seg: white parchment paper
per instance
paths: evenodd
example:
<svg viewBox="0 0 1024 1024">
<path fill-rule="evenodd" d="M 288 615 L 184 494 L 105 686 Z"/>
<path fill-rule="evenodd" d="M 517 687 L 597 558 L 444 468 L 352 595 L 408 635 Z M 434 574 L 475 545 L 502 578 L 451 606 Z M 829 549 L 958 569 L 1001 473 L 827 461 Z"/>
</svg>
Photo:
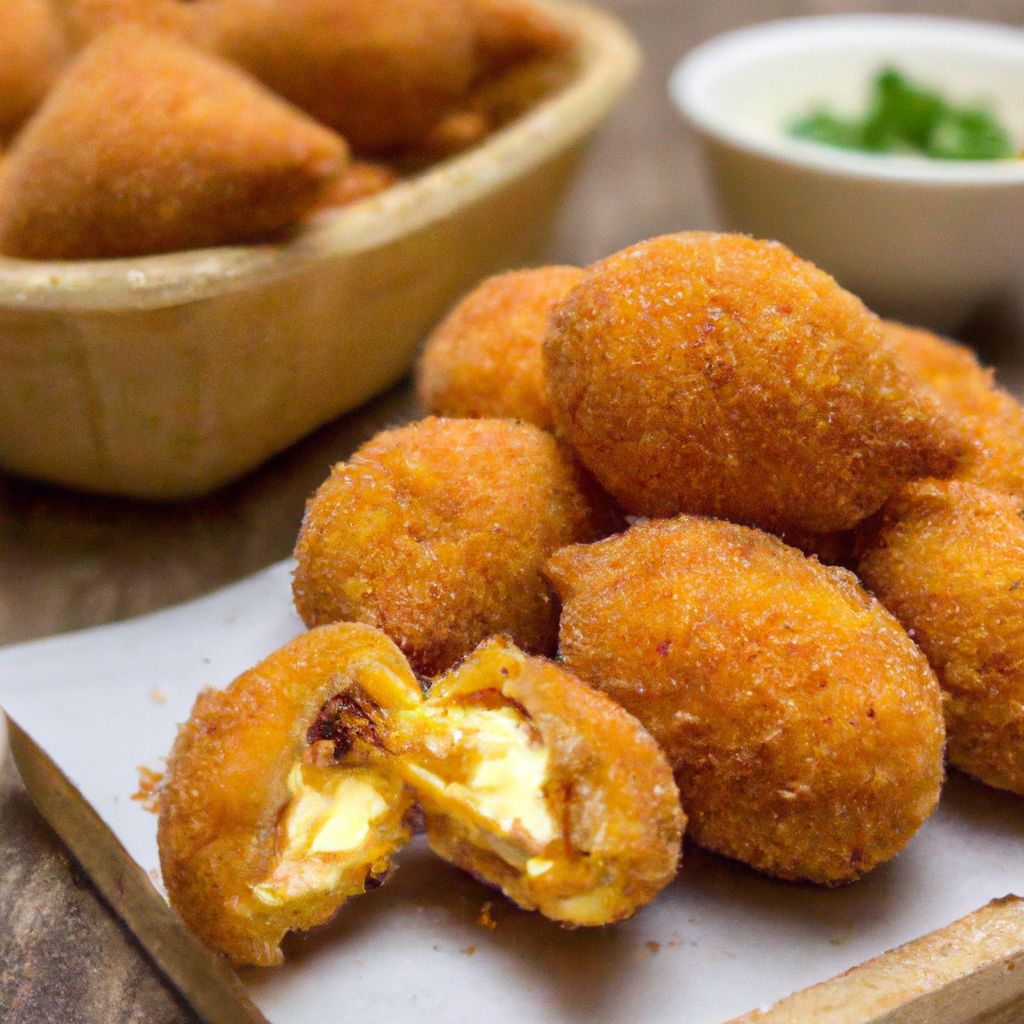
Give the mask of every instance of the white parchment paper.
<svg viewBox="0 0 1024 1024">
<path fill-rule="evenodd" d="M 569 931 L 514 907 L 502 897 L 436 859 L 420 839 L 398 857 L 398 870 L 384 888 L 348 903 L 330 925 L 287 941 L 285 967 L 240 972 L 256 1003 L 274 1024 L 322 1024 L 326 1022 L 487 1024 L 715 1024 L 845 970 L 870 957 L 951 922 L 996 897 L 1024 892 L 1024 801 L 953 774 L 938 810 L 901 854 L 853 885 L 830 891 L 766 879 L 734 863 L 689 848 L 678 880 L 631 921 L 603 929 Z M 290 602 L 290 563 L 283 563 L 198 601 L 134 620 L 0 650 L 0 705 L 44 748 L 89 800 L 138 863 L 157 877 L 156 818 L 130 797 L 139 789 L 138 765 L 158 770 L 199 689 L 224 685 L 303 629 Z M 487 903 L 494 928 L 480 920 Z"/>
</svg>

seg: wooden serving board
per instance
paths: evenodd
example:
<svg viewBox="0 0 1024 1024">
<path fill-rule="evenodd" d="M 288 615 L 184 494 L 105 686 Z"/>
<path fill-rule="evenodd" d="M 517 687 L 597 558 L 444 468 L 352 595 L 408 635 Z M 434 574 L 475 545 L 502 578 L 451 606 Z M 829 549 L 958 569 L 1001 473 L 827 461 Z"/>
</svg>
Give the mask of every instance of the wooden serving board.
<svg viewBox="0 0 1024 1024">
<path fill-rule="evenodd" d="M 154 818 L 130 797 L 138 788 L 137 765 L 158 768 L 199 687 L 221 686 L 303 628 L 290 607 L 289 563 L 284 563 L 198 601 L 136 620 L 0 650 L 0 702 L 11 717 L 10 744 L 31 797 L 162 970 L 210 1024 L 321 1022 L 325 1015 L 368 1024 L 469 1021 L 685 1024 L 824 1022 L 828 1024 L 956 1024 L 1024 1020 L 1024 904 L 1008 893 L 1024 891 L 1024 815 L 1021 801 L 953 774 L 938 811 L 902 853 L 855 885 L 828 891 L 766 879 L 736 864 L 688 848 L 679 880 L 632 920 L 608 929 L 566 931 L 524 912 L 435 858 L 420 839 L 402 853 L 394 879 L 380 891 L 352 902 L 325 928 L 289 940 L 284 968 L 235 972 L 189 936 L 158 893 Z M 480 920 L 488 902 L 494 930 Z"/>
</svg>

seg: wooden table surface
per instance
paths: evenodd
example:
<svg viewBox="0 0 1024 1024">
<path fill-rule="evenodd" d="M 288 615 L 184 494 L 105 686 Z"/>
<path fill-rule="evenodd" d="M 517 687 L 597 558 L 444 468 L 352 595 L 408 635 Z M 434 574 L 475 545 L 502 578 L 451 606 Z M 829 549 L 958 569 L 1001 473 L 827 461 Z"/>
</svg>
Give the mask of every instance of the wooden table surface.
<svg viewBox="0 0 1024 1024">
<path fill-rule="evenodd" d="M 0 645 L 112 621 L 178 603 L 253 572 L 290 554 L 307 494 L 326 476 L 329 467 L 381 427 L 416 415 L 415 405 L 405 384 L 364 409 L 324 428 L 245 479 L 208 498 L 165 506 L 84 496 L 0 475 Z M 547 259 L 582 265 L 644 237 L 682 229 L 716 227 L 716 214 L 694 141 L 683 130 L 664 92 L 667 74 L 678 57 L 700 41 L 740 25 L 786 16 L 857 11 L 916 11 L 1024 24 L 1024 7 L 1016 0 L 920 0 L 916 2 L 809 0 L 608 0 L 602 5 L 618 14 L 640 39 L 647 58 L 639 82 L 593 145 L 558 223 Z M 196 1018 L 164 982 L 28 802 L 10 763 L 0 768 L 0 1022 L 70 1024 L 195 1022 Z M 979 312 L 963 332 L 1015 391 L 1024 383 L 1024 322 L 1017 304 L 1007 302 Z"/>
</svg>

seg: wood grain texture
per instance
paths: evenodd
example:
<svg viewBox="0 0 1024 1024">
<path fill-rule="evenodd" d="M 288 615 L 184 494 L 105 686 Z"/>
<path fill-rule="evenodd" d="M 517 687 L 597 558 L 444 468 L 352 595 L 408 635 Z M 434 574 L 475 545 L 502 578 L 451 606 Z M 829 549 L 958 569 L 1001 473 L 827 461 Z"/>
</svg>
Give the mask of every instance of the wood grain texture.
<svg viewBox="0 0 1024 1024">
<path fill-rule="evenodd" d="M 379 429 L 405 421 L 417 413 L 408 385 L 401 385 L 385 397 L 325 427 L 241 481 L 201 500 L 162 504 L 91 497 L 0 475 L 0 645 L 116 620 L 187 600 L 263 568 L 291 552 L 307 495 L 326 477 L 330 464 L 343 458 Z M 686 50 L 713 35 L 744 24 L 795 15 L 868 11 L 915 11 L 1024 24 L 1024 8 L 1016 0 L 700 0 L 604 0 L 639 37 L 646 57 L 639 83 L 592 144 L 558 222 L 547 260 L 582 265 L 645 237 L 676 230 L 717 227 L 715 207 L 694 140 L 685 132 L 668 100 L 664 84 L 671 66 Z M 81 874 L 29 802 L 7 764 L 0 787 L 0 1019 L 6 1024 L 136 1022 L 140 1024 L 196 1024 L 197 1019 L 177 998 Z M 1024 319 L 1013 302 L 981 310 L 964 334 L 999 371 L 1003 383 L 1020 393 L 1024 379 Z M 963 1024 L 1018 1024 L 1024 1017 L 1021 1003 L 985 1014 Z"/>
<path fill-rule="evenodd" d="M 979 1024 L 1022 1019 L 1017 1014 L 1024 1005 L 1019 968 L 1024 971 L 1024 900 L 1010 894 L 943 928 L 872 959 L 835 978 L 791 995 L 767 1009 L 758 1009 L 727 1023 L 732 1024 L 861 1024 Z"/>
<path fill-rule="evenodd" d="M 0 1020 L 14 1024 L 76 1024 L 146 1022 L 165 1024 L 198 1024 L 199 1019 L 165 982 L 133 938 L 98 895 L 90 881 L 30 802 L 9 758 L 0 761 Z"/>
</svg>

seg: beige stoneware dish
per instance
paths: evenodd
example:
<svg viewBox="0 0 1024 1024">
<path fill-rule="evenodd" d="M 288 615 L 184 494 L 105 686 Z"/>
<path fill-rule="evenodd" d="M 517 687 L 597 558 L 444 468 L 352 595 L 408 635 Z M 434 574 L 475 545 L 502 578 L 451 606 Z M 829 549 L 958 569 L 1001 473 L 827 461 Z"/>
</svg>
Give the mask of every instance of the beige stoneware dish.
<svg viewBox="0 0 1024 1024">
<path fill-rule="evenodd" d="M 581 44 L 570 84 L 474 149 L 358 204 L 322 215 L 294 239 L 281 245 L 208 249 L 139 258 L 72 262 L 39 262 L 0 258 L 0 469 L 95 492 L 150 498 L 176 498 L 204 493 L 238 476 L 327 421 L 358 405 L 402 376 L 421 338 L 454 299 L 484 276 L 538 259 L 584 142 L 634 78 L 640 57 L 634 41 L 614 18 L 582 6 L 560 2 L 544 6 L 577 31 Z"/>
</svg>

